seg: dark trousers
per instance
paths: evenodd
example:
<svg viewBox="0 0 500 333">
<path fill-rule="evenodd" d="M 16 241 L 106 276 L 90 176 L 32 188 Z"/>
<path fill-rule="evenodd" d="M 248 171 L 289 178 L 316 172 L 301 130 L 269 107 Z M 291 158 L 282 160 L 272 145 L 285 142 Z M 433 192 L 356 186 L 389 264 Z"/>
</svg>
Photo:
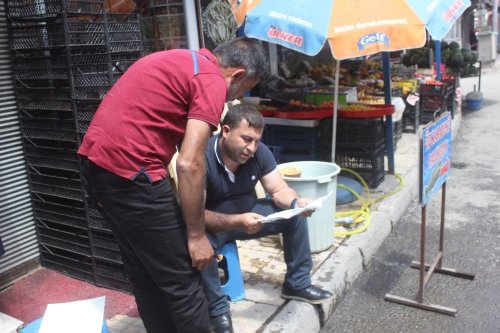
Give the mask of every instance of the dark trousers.
<svg viewBox="0 0 500 333">
<path fill-rule="evenodd" d="M 248 234 L 241 230 L 236 230 L 228 232 L 206 233 L 216 251 L 226 243 L 233 240 L 242 240 L 257 239 L 266 236 L 282 233 L 283 239 L 284 258 L 287 268 L 284 284 L 291 289 L 298 290 L 309 287 L 311 284 L 310 272 L 312 268 L 312 259 L 309 241 L 307 220 L 303 215 L 299 215 L 292 218 L 284 220 L 279 220 L 269 223 L 265 223 L 260 231 L 254 234 Z M 215 317 L 230 311 L 230 306 L 224 293 L 221 288 L 220 283 L 217 264 L 215 260 L 208 268 L 202 272 L 203 283 L 209 304 L 210 316 Z M 266 216 L 280 210 L 271 200 L 263 199 L 258 199 L 250 211 Z"/>
<path fill-rule="evenodd" d="M 133 181 L 117 176 L 101 168 L 89 161 L 84 161 L 83 174 L 87 184 L 87 189 L 90 195 L 102 209 L 104 216 L 119 243 L 125 269 L 129 278 L 141 318 L 149 333 L 182 332 L 209 332 L 209 319 L 207 302 L 201 282 L 200 272 L 192 267 L 187 245 L 187 237 L 180 209 L 168 180 L 161 181 L 151 184 L 145 175 L 141 175 Z"/>
</svg>

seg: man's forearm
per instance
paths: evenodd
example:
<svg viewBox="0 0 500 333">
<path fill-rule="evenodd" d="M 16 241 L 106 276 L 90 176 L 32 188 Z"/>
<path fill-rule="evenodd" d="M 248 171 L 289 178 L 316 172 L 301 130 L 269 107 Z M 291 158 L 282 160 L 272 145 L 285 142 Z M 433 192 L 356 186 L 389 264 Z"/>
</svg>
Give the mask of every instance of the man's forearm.
<svg viewBox="0 0 500 333">
<path fill-rule="evenodd" d="M 189 169 L 185 169 L 184 171 L 182 167 L 178 169 L 178 191 L 182 213 L 187 229 L 189 237 L 196 237 L 205 234 L 204 213 L 204 205 L 205 201 L 204 192 L 204 169 L 193 172 L 189 172 Z"/>
<path fill-rule="evenodd" d="M 225 214 L 212 211 L 208 210 L 205 210 L 205 221 L 206 229 L 212 232 L 229 231 L 233 230 L 238 229 L 237 215 L 231 214 Z"/>
<path fill-rule="evenodd" d="M 296 192 L 296 191 L 291 188 L 286 188 L 274 194 L 273 195 L 273 201 L 275 205 L 283 209 L 287 209 L 291 208 L 290 206 L 293 200 L 300 197 Z"/>
</svg>

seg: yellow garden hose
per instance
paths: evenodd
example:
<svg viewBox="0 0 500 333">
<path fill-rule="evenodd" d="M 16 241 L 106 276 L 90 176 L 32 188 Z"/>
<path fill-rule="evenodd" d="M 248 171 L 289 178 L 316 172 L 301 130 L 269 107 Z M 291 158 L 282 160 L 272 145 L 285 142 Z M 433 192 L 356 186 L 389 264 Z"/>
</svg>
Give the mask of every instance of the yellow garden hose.
<svg viewBox="0 0 500 333">
<path fill-rule="evenodd" d="M 362 198 L 356 191 L 344 185 L 340 184 L 337 185 L 338 188 L 344 189 L 352 193 L 360 203 L 362 207 L 358 210 L 354 210 L 341 212 L 336 212 L 335 217 L 335 221 L 337 225 L 335 229 L 335 236 L 348 236 L 358 234 L 365 231 L 371 223 L 370 206 L 400 191 L 405 183 L 402 176 L 396 173 L 395 176 L 398 179 L 399 183 L 393 190 L 374 199 L 375 200 L 370 200 L 370 191 L 367 184 L 359 174 L 352 170 L 342 168 L 341 171 L 347 172 L 355 176 L 362 184 L 365 190 L 367 199 Z"/>
</svg>

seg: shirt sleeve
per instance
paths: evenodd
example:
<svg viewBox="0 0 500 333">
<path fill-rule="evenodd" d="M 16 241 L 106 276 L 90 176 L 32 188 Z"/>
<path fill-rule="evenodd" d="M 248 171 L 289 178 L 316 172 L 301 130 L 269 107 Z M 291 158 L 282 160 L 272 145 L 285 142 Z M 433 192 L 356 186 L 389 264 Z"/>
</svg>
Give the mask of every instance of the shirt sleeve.
<svg viewBox="0 0 500 333">
<path fill-rule="evenodd" d="M 191 80 L 191 97 L 190 108 L 188 111 L 188 119 L 195 119 L 203 121 L 211 125 L 216 129 L 219 124 L 224 107 L 227 89 L 225 81 L 220 75 L 209 73 L 200 73 Z"/>
<path fill-rule="evenodd" d="M 258 161 L 261 172 L 261 176 L 263 176 L 271 172 L 276 169 L 277 165 L 276 160 L 270 149 L 264 144 L 260 142 L 259 148 L 258 148 L 256 153 L 257 161 Z"/>
</svg>

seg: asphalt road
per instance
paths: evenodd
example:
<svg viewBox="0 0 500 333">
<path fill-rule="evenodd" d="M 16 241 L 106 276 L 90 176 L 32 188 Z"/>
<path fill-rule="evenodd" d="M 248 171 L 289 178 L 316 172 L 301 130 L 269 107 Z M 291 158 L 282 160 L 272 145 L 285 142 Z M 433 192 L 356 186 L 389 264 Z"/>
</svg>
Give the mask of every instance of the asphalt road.
<svg viewBox="0 0 500 333">
<path fill-rule="evenodd" d="M 500 333 L 500 327 L 500 216 L 500 78 L 500 70 L 492 70 L 483 74 L 481 87 L 484 97 L 481 109 L 476 111 L 464 111 L 459 133 L 453 144 L 451 174 L 447 184 L 443 266 L 474 274 L 476 279 L 470 280 L 434 273 L 423 294 L 426 302 L 456 309 L 458 315 L 450 316 L 385 301 L 384 296 L 389 294 L 416 300 L 419 287 L 419 270 L 410 268 L 411 261 L 419 259 L 420 244 L 421 206 L 418 202 L 413 202 L 372 260 L 370 266 L 356 281 L 320 332 L 386 332 L 457 332 Z M 426 263 L 431 262 L 438 250 L 438 243 L 441 193 L 437 193 L 427 205 L 427 226 Z M 463 94 L 472 91 L 472 79 L 466 79 L 462 84 Z"/>
</svg>

